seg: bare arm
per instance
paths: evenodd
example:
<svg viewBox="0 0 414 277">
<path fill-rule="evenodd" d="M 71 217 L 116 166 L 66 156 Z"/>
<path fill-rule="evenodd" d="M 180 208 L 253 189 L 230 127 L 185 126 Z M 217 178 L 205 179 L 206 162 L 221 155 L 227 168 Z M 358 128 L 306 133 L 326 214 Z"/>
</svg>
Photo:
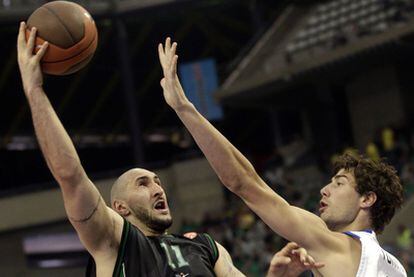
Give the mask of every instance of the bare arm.
<svg viewBox="0 0 414 277">
<path fill-rule="evenodd" d="M 320 254 L 324 250 L 330 249 L 334 251 L 341 246 L 337 236 L 329 230 L 320 218 L 304 210 L 292 206 L 269 187 L 259 176 L 250 162 L 212 125 L 199 113 L 186 97 L 179 81 L 176 71 L 178 57 L 175 54 L 177 43 L 172 44 L 168 37 L 164 46 L 159 45 L 159 55 L 164 74 L 161 84 L 166 102 L 172 107 L 193 137 L 224 185 L 243 199 L 252 210 L 262 218 L 267 225 L 280 235 L 291 241 L 295 241 L 310 251 L 318 249 Z"/>
<path fill-rule="evenodd" d="M 217 276 L 220 277 L 239 277 L 243 276 L 245 277 L 245 275 L 238 270 L 233 264 L 230 254 L 228 252 L 223 246 L 216 242 L 218 249 L 219 253 L 219 257 L 215 265 L 214 270 Z"/>
<path fill-rule="evenodd" d="M 39 62 L 47 48 L 47 43 L 43 44 L 37 54 L 33 53 L 36 30 L 32 30 L 28 41 L 25 40 L 25 33 L 26 25 L 21 22 L 18 39 L 18 61 L 25 94 L 29 104 L 35 131 L 40 147 L 48 166 L 61 188 L 68 217 L 78 233 L 82 242 L 91 254 L 107 249 L 111 245 L 116 245 L 117 238 L 115 234 L 119 233 L 119 241 L 121 232 L 122 224 L 122 218 L 107 207 L 99 192 L 86 175 L 73 144 L 55 112 L 42 87 L 43 79 Z"/>
</svg>

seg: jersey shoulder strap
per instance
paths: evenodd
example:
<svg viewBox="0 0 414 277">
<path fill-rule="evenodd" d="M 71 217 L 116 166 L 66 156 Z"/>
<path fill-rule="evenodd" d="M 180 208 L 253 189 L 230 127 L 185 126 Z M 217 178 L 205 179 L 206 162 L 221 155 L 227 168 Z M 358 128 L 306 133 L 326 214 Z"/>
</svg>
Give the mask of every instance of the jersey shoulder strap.
<svg viewBox="0 0 414 277">
<path fill-rule="evenodd" d="M 209 253 L 211 257 L 212 264 L 214 265 L 219 257 L 219 255 L 218 248 L 216 243 L 208 233 L 200 233 L 191 232 L 184 234 L 184 237 L 188 238 L 196 242 L 200 243 L 204 245 L 209 249 Z"/>
<path fill-rule="evenodd" d="M 112 277 L 119 277 L 123 276 L 122 263 L 125 253 L 125 247 L 130 230 L 130 223 L 124 219 L 122 235 L 121 241 L 115 266 Z M 88 263 L 86 268 L 86 272 L 85 276 L 88 277 L 96 277 L 96 265 L 94 260 L 92 256 L 90 254 L 89 257 Z"/>
<path fill-rule="evenodd" d="M 124 276 L 124 272 L 123 267 L 125 266 L 123 263 L 125 255 L 126 244 L 127 244 L 129 234 L 131 229 L 131 225 L 127 220 L 123 219 L 124 221 L 123 228 L 120 245 L 118 251 L 117 259 L 113 273 L 113 277 L 119 277 Z"/>
</svg>

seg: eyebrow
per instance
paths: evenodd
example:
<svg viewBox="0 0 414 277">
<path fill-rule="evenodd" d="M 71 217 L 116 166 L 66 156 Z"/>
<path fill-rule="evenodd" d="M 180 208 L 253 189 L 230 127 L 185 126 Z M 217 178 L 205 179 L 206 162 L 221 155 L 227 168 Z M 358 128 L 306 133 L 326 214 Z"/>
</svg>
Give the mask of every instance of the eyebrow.
<svg viewBox="0 0 414 277">
<path fill-rule="evenodd" d="M 339 175 L 335 175 L 333 178 L 334 179 L 338 179 L 342 177 L 348 180 L 349 182 L 349 178 L 345 175 L 341 175 L 343 174 Z"/>
<path fill-rule="evenodd" d="M 150 176 L 140 176 L 139 178 L 138 176 L 135 180 L 135 182 L 139 181 L 140 180 L 147 180 L 151 178 Z M 154 175 L 153 178 L 157 180 L 161 180 L 160 179 L 157 175 Z"/>
</svg>

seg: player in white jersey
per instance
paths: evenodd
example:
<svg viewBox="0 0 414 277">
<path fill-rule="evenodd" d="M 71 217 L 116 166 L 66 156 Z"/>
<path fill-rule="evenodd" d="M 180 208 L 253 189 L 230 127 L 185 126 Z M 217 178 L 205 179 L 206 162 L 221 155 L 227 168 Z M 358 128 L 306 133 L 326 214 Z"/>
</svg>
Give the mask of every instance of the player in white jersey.
<svg viewBox="0 0 414 277">
<path fill-rule="evenodd" d="M 361 256 L 358 271 L 356 275 L 357 277 L 368 276 L 384 277 L 403 276 L 407 276 L 406 272 L 404 268 L 400 262 L 391 254 L 383 249 L 379 244 L 374 231 L 370 230 L 366 230 L 362 231 L 349 231 L 344 233 L 356 239 L 358 239 L 361 243 Z"/>
<path fill-rule="evenodd" d="M 369 229 L 379 232 L 389 223 L 395 212 L 402 204 L 402 186 L 394 168 L 382 162 L 377 162 L 361 157 L 346 155 L 340 157 L 335 166 L 335 174 L 328 185 L 321 189 L 320 217 L 303 209 L 291 205 L 264 182 L 247 159 L 213 126 L 201 115 L 187 98 L 181 86 L 176 70 L 177 64 L 176 43 L 171 44 L 171 40 L 167 38 L 165 45 L 159 44 L 159 55 L 164 77 L 161 81 L 165 101 L 173 109 L 189 131 L 217 174 L 224 186 L 236 194 L 275 232 L 288 240 L 296 242 L 307 250 L 312 257 L 325 263 L 323 268 L 312 270 L 315 276 L 329 276 L 352 277 L 357 275 L 367 277 L 380 276 L 382 268 L 378 266 L 374 270 L 375 259 L 367 265 L 363 264 L 367 259 L 365 249 L 366 243 L 343 233 L 347 231 L 359 231 Z M 389 267 L 388 276 L 406 276 L 405 272 L 395 259 L 395 267 Z M 370 271 L 363 272 L 367 267 Z"/>
</svg>

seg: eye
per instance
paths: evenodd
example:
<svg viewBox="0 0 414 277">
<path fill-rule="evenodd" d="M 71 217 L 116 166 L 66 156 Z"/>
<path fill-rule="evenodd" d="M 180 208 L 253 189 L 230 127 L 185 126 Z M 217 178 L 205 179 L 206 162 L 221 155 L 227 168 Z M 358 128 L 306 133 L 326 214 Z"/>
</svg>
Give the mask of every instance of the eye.
<svg viewBox="0 0 414 277">
<path fill-rule="evenodd" d="M 162 184 L 160 179 L 156 177 L 155 179 L 154 177 L 154 182 L 160 186 L 162 187 Z"/>
<path fill-rule="evenodd" d="M 146 186 L 147 185 L 147 181 L 145 180 L 139 180 L 137 183 L 138 186 Z"/>
<path fill-rule="evenodd" d="M 340 186 L 344 184 L 340 182 L 337 182 L 337 186 Z"/>
</svg>

